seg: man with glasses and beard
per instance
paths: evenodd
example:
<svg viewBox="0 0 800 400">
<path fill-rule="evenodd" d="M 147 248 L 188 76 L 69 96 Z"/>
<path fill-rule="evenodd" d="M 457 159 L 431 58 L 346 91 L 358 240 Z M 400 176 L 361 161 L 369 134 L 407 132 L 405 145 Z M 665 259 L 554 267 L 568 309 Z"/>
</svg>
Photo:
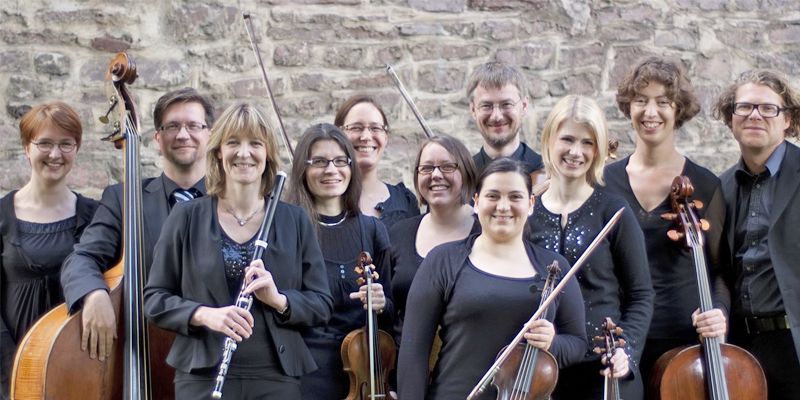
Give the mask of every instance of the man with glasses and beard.
<svg viewBox="0 0 800 400">
<path fill-rule="evenodd" d="M 503 157 L 508 157 L 521 162 L 535 184 L 544 177 L 544 166 L 541 156 L 520 140 L 522 120 L 527 112 L 529 104 L 526 78 L 517 67 L 503 62 L 492 61 L 480 65 L 474 70 L 467 84 L 467 95 L 470 105 L 470 112 L 484 140 L 481 150 L 473 156 L 479 174 L 492 160 Z"/>
</svg>

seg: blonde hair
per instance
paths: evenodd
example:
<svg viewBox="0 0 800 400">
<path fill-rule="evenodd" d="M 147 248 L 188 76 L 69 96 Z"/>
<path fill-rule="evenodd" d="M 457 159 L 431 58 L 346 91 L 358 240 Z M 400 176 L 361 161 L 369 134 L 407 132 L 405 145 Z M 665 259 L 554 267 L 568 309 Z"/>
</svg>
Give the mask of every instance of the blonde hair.
<svg viewBox="0 0 800 400">
<path fill-rule="evenodd" d="M 236 137 L 261 140 L 264 144 L 267 152 L 266 166 L 261 179 L 261 192 L 267 197 L 273 186 L 280 162 L 278 151 L 278 143 L 275 137 L 274 131 L 262 112 L 253 105 L 243 102 L 232 105 L 225 110 L 216 122 L 211 132 L 206 156 L 207 164 L 206 184 L 208 193 L 224 198 L 225 192 L 226 177 L 221 161 L 218 157 L 223 143 L 232 137 Z"/>
<path fill-rule="evenodd" d="M 595 142 L 595 156 L 586 175 L 586 181 L 590 186 L 604 185 L 603 176 L 603 171 L 608 152 L 608 137 L 607 124 L 602 110 L 593 99 L 578 95 L 568 95 L 557 102 L 545 122 L 541 138 L 542 148 L 541 154 L 546 169 L 551 176 L 556 172 L 548 150 L 552 145 L 551 141 L 556 137 L 557 133 L 563 122 L 569 119 L 587 128 L 593 134 Z"/>
</svg>

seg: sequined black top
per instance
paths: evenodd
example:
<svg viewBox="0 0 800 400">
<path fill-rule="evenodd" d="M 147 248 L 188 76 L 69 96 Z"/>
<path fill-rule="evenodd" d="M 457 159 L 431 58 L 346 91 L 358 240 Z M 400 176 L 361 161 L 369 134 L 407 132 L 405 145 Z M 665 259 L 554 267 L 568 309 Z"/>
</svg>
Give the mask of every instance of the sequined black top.
<svg viewBox="0 0 800 400">
<path fill-rule="evenodd" d="M 602 335 L 602 325 L 604 318 L 609 317 L 623 329 L 623 337 L 626 341 L 626 352 L 631 356 L 634 363 L 638 362 L 653 311 L 653 291 L 648 266 L 644 238 L 633 213 L 627 203 L 617 196 L 597 190 L 577 209 L 569 214 L 565 227 L 561 228 L 561 215 L 550 212 L 541 201 L 535 203 L 534 212 L 528 221 L 528 238 L 536 244 L 561 254 L 573 265 L 618 209 L 625 208 L 621 219 L 614 230 L 599 245 L 576 275 L 583 295 L 586 314 L 586 330 L 589 346 L 586 350 L 585 361 L 594 360 L 599 357 L 592 352 L 592 338 Z"/>
</svg>

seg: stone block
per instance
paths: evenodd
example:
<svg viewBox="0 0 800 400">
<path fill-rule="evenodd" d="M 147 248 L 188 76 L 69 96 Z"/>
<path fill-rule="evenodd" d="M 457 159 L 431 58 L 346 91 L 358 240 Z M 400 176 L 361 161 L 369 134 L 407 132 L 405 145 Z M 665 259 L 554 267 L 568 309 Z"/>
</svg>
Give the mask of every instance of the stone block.
<svg viewBox="0 0 800 400">
<path fill-rule="evenodd" d="M 475 29 L 474 24 L 470 22 L 454 21 L 422 21 L 414 20 L 414 21 L 397 24 L 398 32 L 400 36 L 456 36 L 466 38 L 473 37 Z"/>
<path fill-rule="evenodd" d="M 439 0 L 435 1 L 425 0 L 408 0 L 408 5 L 412 8 L 424 11 L 430 12 L 461 13 L 466 9 L 467 0 Z"/>
<path fill-rule="evenodd" d="M 288 98 L 280 103 L 279 107 L 283 116 L 287 116 L 307 118 L 317 118 L 332 112 L 332 103 L 329 95 L 318 93 L 312 95 Z"/>
<path fill-rule="evenodd" d="M 545 69 L 550 67 L 554 57 L 555 51 L 553 44 L 549 43 L 527 43 L 517 46 L 498 50 L 494 58 L 499 61 L 503 61 L 517 65 L 525 69 L 540 70 Z"/>
<path fill-rule="evenodd" d="M 420 68 L 418 73 L 417 82 L 418 87 L 426 91 L 433 93 L 447 93 L 460 92 L 464 85 L 467 77 L 465 68 L 456 66 L 427 65 Z"/>
<path fill-rule="evenodd" d="M 482 22 L 478 28 L 477 32 L 478 36 L 497 41 L 504 41 L 514 39 L 516 32 L 516 25 L 513 20 L 505 19 L 500 19 L 498 20 L 491 20 Z"/>
<path fill-rule="evenodd" d="M 36 72 L 53 76 L 63 76 L 68 74 L 71 66 L 71 61 L 69 57 L 61 53 L 53 52 L 48 52 L 46 53 L 39 53 L 34 56 L 34 64 Z"/>
<path fill-rule="evenodd" d="M 294 90 L 321 92 L 324 91 L 329 91 L 335 88 L 335 85 L 332 77 L 324 75 L 320 73 L 302 73 L 298 74 L 293 74 L 291 78 L 291 85 Z"/>
<path fill-rule="evenodd" d="M 574 94 L 590 96 L 594 94 L 600 86 L 601 80 L 599 74 L 585 73 L 578 74 L 572 74 L 567 76 L 550 82 L 549 87 L 549 94 L 554 97 L 559 98 L 569 94 Z"/>
<path fill-rule="evenodd" d="M 26 75 L 12 75 L 9 80 L 6 92 L 8 98 L 17 101 L 32 101 L 42 96 L 44 89 L 42 83 L 31 77 Z"/>
<path fill-rule="evenodd" d="M 135 22 L 136 18 L 136 14 L 124 14 L 117 12 L 111 11 L 111 8 L 89 8 L 85 9 L 63 10 L 47 10 L 37 13 L 38 18 L 47 25 L 56 25 L 61 26 L 77 24 L 80 25 L 116 25 L 119 21 L 124 20 Z"/>
<path fill-rule="evenodd" d="M 769 29 L 767 21 L 732 21 L 724 24 L 719 28 L 715 30 L 715 36 L 719 41 L 728 46 L 736 48 L 760 48 L 766 45 L 766 41 L 764 37 L 764 32 Z"/>
<path fill-rule="evenodd" d="M 367 50 L 362 46 L 329 46 L 324 48 L 324 58 L 325 66 L 346 69 L 360 69 L 365 63 Z"/>
<path fill-rule="evenodd" d="M 403 47 L 398 45 L 399 46 L 382 46 L 378 48 L 374 51 L 373 62 L 370 64 L 375 67 L 385 67 L 386 64 L 394 64 L 402 60 L 404 53 Z"/>
<path fill-rule="evenodd" d="M 610 70 L 609 83 L 609 89 L 616 90 L 616 88 L 619 83 L 630 70 L 641 61 L 647 57 L 659 55 L 643 48 L 638 46 L 625 46 L 623 47 L 614 47 L 614 56 Z"/>
<path fill-rule="evenodd" d="M 30 56 L 28 52 L 17 50 L 5 50 L 0 52 L 0 72 L 5 72 L 20 73 L 31 68 Z"/>
<path fill-rule="evenodd" d="M 136 60 L 139 77 L 137 82 L 141 87 L 154 88 L 161 88 L 188 85 L 190 68 L 187 60 L 183 59 L 147 59 L 141 58 Z"/>
<path fill-rule="evenodd" d="M 727 0 L 676 0 L 676 5 L 680 8 L 691 10 L 710 11 L 723 11 L 728 2 Z"/>
<path fill-rule="evenodd" d="M 285 44 L 277 45 L 273 53 L 273 61 L 276 66 L 301 66 L 309 63 L 311 56 L 309 46 L 305 43 L 301 43 L 292 45 Z"/>
<path fill-rule="evenodd" d="M 224 46 L 216 48 L 197 50 L 189 49 L 188 54 L 192 56 L 196 56 L 205 60 L 209 66 L 228 72 L 243 72 L 258 67 L 250 45 L 234 47 L 228 46 Z"/>
<path fill-rule="evenodd" d="M 234 98 L 240 99 L 247 98 L 259 98 L 268 101 L 268 95 L 262 78 L 247 78 L 236 80 L 230 83 L 230 89 Z M 286 83 L 284 79 L 271 77 L 270 80 L 270 86 L 274 96 L 281 96 L 285 94 L 286 90 Z"/>
<path fill-rule="evenodd" d="M 599 27 L 599 36 L 602 40 L 610 42 L 620 42 L 643 41 L 651 38 L 653 34 L 653 31 L 650 25 L 635 23 L 620 23 Z"/>
<path fill-rule="evenodd" d="M 722 52 L 705 56 L 701 56 L 696 59 L 696 67 L 694 68 L 693 75 L 711 82 L 717 82 L 721 81 L 726 84 L 733 80 L 733 68 L 732 55 L 728 52 Z"/>
<path fill-rule="evenodd" d="M 0 31 L 0 38 L 4 42 L 11 45 L 29 45 L 33 44 L 60 45 L 73 45 L 78 43 L 76 34 L 69 32 L 60 32 L 47 28 L 41 31 L 37 31 L 28 29 L 21 30 L 2 28 Z"/>
<path fill-rule="evenodd" d="M 120 38 L 117 38 L 105 35 L 93 38 L 90 43 L 90 46 L 94 49 L 105 52 L 119 52 L 128 50 L 131 47 L 132 39 L 129 35 L 124 35 Z"/>
<path fill-rule="evenodd" d="M 800 43 L 800 25 L 796 24 L 788 24 L 780 27 L 769 32 L 769 38 L 772 43 L 781 44 L 795 44 Z"/>
<path fill-rule="evenodd" d="M 468 0 L 467 5 L 468 9 L 474 10 L 487 11 L 514 10 L 529 9 L 548 2 L 550 0 Z"/>
<path fill-rule="evenodd" d="M 394 87 L 393 80 L 389 77 L 387 73 L 382 70 L 381 72 L 371 73 L 366 71 L 352 78 L 342 81 L 341 87 L 347 89 L 354 90 L 373 89 L 390 88 Z"/>
<path fill-rule="evenodd" d="M 483 45 L 469 44 L 464 45 L 456 44 L 422 43 L 421 44 L 413 45 L 410 49 L 412 57 L 416 60 L 461 60 L 485 56 L 489 53 L 489 48 Z"/>
<path fill-rule="evenodd" d="M 752 55 L 755 61 L 755 67 L 774 69 L 790 76 L 795 76 L 800 75 L 800 48 L 795 47 L 779 52 L 774 52 L 766 50 L 762 50 L 753 52 Z"/>
<path fill-rule="evenodd" d="M 605 62 L 605 55 L 606 51 L 603 44 L 599 42 L 595 42 L 587 45 L 571 47 L 563 46 L 559 48 L 559 68 L 577 68 L 591 66 L 596 66 L 602 68 Z"/>
<path fill-rule="evenodd" d="M 199 40 L 216 40 L 241 34 L 242 28 L 241 15 L 238 7 L 214 5 L 206 3 L 182 2 L 180 3 L 170 3 L 171 7 L 165 18 L 165 32 L 180 42 L 193 43 Z"/>
<path fill-rule="evenodd" d="M 691 50 L 696 49 L 699 38 L 699 33 L 696 28 L 686 29 L 673 28 L 668 30 L 656 30 L 654 41 L 656 46 L 665 47 L 670 47 L 682 50 Z"/>
<path fill-rule="evenodd" d="M 84 81 L 89 82 L 103 82 L 105 78 L 105 74 L 109 65 L 111 58 L 108 56 L 91 57 L 84 61 L 80 69 L 79 76 L 81 76 Z M 141 72 L 139 72 L 140 76 Z"/>
</svg>

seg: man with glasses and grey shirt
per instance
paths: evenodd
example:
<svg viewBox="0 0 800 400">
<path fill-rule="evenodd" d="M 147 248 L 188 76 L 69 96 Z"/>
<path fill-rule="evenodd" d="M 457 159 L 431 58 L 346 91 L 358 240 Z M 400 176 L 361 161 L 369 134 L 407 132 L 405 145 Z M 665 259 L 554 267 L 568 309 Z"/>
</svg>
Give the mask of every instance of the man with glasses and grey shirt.
<svg viewBox="0 0 800 400">
<path fill-rule="evenodd" d="M 741 159 L 720 177 L 726 203 L 727 241 L 730 267 L 727 272 L 728 285 L 732 290 L 730 341 L 749 350 L 760 362 L 767 379 L 769 400 L 796 398 L 800 390 L 798 352 L 800 345 L 800 248 L 797 241 L 800 230 L 800 148 L 785 139 L 800 135 L 800 96 L 783 75 L 770 70 L 752 70 L 744 73 L 721 95 L 714 109 L 714 115 L 729 127 L 740 147 Z"/>
<path fill-rule="evenodd" d="M 191 88 L 184 88 L 167 93 L 158 100 L 154 109 L 155 140 L 159 147 L 164 170 L 160 176 L 143 180 L 142 185 L 144 267 L 148 270 L 152 261 L 152 252 L 162 227 L 173 205 L 205 194 L 205 166 L 206 148 L 214 118 L 212 105 L 209 99 Z M 123 250 L 123 189 L 121 183 L 106 188 L 103 193 L 100 206 L 74 250 L 63 263 L 61 280 L 67 305 L 71 313 L 83 308 L 81 346 L 84 351 L 88 350 L 91 357 L 104 361 L 110 354 L 116 334 L 116 319 L 103 274 L 121 259 Z"/>
<path fill-rule="evenodd" d="M 544 165 L 540 155 L 520 140 L 522 120 L 527 112 L 529 105 L 527 82 L 521 71 L 515 66 L 500 61 L 492 61 L 480 65 L 474 70 L 467 83 L 467 95 L 470 105 L 470 112 L 484 140 L 481 150 L 473 156 L 478 174 L 494 159 L 508 157 L 521 162 L 535 184 L 544 178 Z"/>
</svg>

